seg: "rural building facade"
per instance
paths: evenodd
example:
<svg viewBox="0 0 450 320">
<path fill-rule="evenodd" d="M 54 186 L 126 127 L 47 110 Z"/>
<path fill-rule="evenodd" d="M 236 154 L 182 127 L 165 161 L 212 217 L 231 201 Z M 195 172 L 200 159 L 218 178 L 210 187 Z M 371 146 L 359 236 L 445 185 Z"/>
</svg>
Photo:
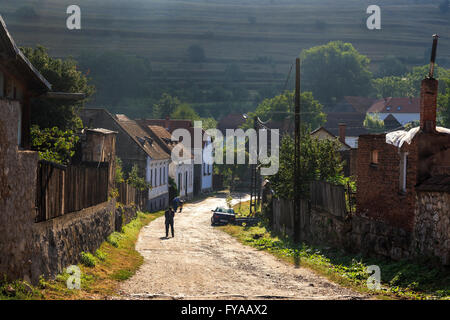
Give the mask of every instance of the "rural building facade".
<svg viewBox="0 0 450 320">
<path fill-rule="evenodd" d="M 423 254 L 430 254 L 437 255 L 446 264 L 450 263 L 450 233 L 449 208 L 450 204 L 448 200 L 450 169 L 450 129 L 436 127 L 436 105 L 438 90 L 438 81 L 428 77 L 422 83 L 420 105 L 420 126 L 407 131 L 400 130 L 384 134 L 361 135 L 359 139 L 357 176 L 357 211 L 359 215 L 380 222 L 398 229 L 404 234 L 407 242 L 414 242 L 414 248 L 396 248 L 398 255 L 406 257 L 414 251 Z"/>
<path fill-rule="evenodd" d="M 79 262 L 81 252 L 94 252 L 106 238 L 110 234 L 115 230 L 115 199 L 108 199 L 114 178 L 113 165 L 115 161 L 115 133 L 102 130 L 87 132 L 81 135 L 81 149 L 76 157 L 77 164 L 62 165 L 47 161 L 39 160 L 38 152 L 30 150 L 31 99 L 48 95 L 51 86 L 31 64 L 15 44 L 0 16 L 0 109 L 2 113 L 0 120 L 0 274 L 10 280 L 21 279 L 36 284 L 41 276 L 50 277 L 62 272 L 65 267 Z"/>
<path fill-rule="evenodd" d="M 172 140 L 172 136 L 164 127 L 153 125 L 145 127 L 147 133 L 171 156 L 174 151 L 179 155 L 179 159 L 175 159 L 172 157 L 169 167 L 169 176 L 175 181 L 181 198 L 190 199 L 193 197 L 194 183 L 194 172 L 193 157 L 189 149 L 187 149 L 181 142 Z"/>
<path fill-rule="evenodd" d="M 212 140 L 203 129 L 194 127 L 191 120 L 180 120 L 165 118 L 167 119 L 139 119 L 135 121 L 145 130 L 149 126 L 158 126 L 163 128 L 171 134 L 178 129 L 184 129 L 188 131 L 191 137 L 190 146 L 190 150 L 191 155 L 201 154 L 202 164 L 194 164 L 193 185 L 193 194 L 197 195 L 201 193 L 206 193 L 211 191 L 212 189 L 213 164 L 207 160 L 212 158 L 213 149 L 212 146 Z M 199 149 L 195 144 L 195 135 L 199 136 L 202 143 Z M 178 175 L 176 175 L 176 182 L 178 186 Z M 180 181 L 185 180 L 185 178 L 180 178 Z"/>
<path fill-rule="evenodd" d="M 113 115 L 104 109 L 91 109 L 87 108 L 81 111 L 80 116 L 84 124 L 90 128 L 101 127 L 118 132 L 116 142 L 116 151 L 117 155 L 122 161 L 124 171 L 130 172 L 133 166 L 137 165 L 140 177 L 145 177 L 146 181 L 151 184 L 152 188 L 147 191 L 145 205 L 145 209 L 151 211 L 160 210 L 166 208 L 169 203 L 169 195 L 168 182 L 170 155 L 165 152 L 136 122 L 123 115 Z"/>
<path fill-rule="evenodd" d="M 393 116 L 402 126 L 410 122 L 416 121 L 420 121 L 420 98 L 395 98 L 389 97 L 387 98 L 381 99 L 374 102 L 367 112 L 368 114 L 373 115 L 378 114 L 381 120 L 385 120 L 389 115 Z"/>
</svg>

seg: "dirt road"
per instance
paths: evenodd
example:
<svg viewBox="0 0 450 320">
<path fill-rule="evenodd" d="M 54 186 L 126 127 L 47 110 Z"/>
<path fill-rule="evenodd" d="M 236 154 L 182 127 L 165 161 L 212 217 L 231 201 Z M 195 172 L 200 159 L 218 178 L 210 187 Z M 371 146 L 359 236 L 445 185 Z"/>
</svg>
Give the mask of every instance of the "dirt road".
<svg viewBox="0 0 450 320">
<path fill-rule="evenodd" d="M 220 205 L 225 205 L 225 198 L 208 198 L 197 203 L 185 204 L 182 214 L 177 214 L 175 221 L 175 238 L 165 239 L 164 217 L 155 220 L 141 231 L 137 244 L 137 250 L 145 257 L 145 262 L 134 276 L 122 284 L 119 291 L 121 299 L 362 299 L 362 295 L 341 287 L 305 269 L 286 264 L 269 254 L 241 244 L 229 235 L 210 225 L 211 210 Z"/>
</svg>

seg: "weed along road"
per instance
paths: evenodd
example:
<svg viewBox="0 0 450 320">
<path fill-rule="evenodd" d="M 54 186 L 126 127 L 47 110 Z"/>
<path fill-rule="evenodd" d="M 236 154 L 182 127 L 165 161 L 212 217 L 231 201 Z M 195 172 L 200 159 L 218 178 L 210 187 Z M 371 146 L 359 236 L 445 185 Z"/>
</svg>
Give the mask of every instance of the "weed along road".
<svg viewBox="0 0 450 320">
<path fill-rule="evenodd" d="M 136 248 L 144 256 L 144 263 L 133 277 L 123 283 L 119 290 L 119 299 L 363 299 L 363 295 L 337 285 L 305 268 L 290 265 L 265 252 L 243 245 L 229 235 L 210 225 L 211 210 L 218 206 L 225 206 L 225 198 L 211 197 L 198 202 L 186 204 L 181 214 L 177 213 L 175 220 L 175 236 L 164 240 L 165 234 L 164 217 L 158 218 L 142 229 Z"/>
</svg>

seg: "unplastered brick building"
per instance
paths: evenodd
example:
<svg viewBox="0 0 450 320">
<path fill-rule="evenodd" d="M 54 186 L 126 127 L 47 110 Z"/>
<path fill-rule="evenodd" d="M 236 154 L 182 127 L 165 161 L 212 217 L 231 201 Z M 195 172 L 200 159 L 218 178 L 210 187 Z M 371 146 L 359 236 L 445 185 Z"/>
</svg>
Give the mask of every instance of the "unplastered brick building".
<svg viewBox="0 0 450 320">
<path fill-rule="evenodd" d="M 450 191 L 450 129 L 436 127 L 436 106 L 438 90 L 438 81 L 432 78 L 422 80 L 420 104 L 420 126 L 406 131 L 402 130 L 389 133 L 360 135 L 359 140 L 357 167 L 357 215 L 378 223 L 379 228 L 369 228 L 360 240 L 366 243 L 372 241 L 374 246 L 380 248 L 378 253 L 399 258 L 406 258 L 418 255 L 438 256 L 446 264 L 450 263 L 450 205 L 448 195 Z M 378 239 L 384 233 L 383 240 Z M 388 228 L 391 232 L 385 233 Z"/>
</svg>

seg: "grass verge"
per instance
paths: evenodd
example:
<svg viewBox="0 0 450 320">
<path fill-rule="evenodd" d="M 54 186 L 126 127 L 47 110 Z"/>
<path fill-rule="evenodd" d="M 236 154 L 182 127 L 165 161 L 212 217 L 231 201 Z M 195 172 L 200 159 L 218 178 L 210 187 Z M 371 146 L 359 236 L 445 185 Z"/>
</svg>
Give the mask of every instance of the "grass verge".
<svg viewBox="0 0 450 320">
<path fill-rule="evenodd" d="M 34 299 L 67 300 L 102 299 L 117 293 L 117 288 L 121 281 L 129 279 L 143 263 L 143 258 L 135 249 L 135 245 L 141 228 L 157 218 L 163 215 L 163 210 L 155 213 L 148 213 L 138 212 L 137 217 L 124 227 L 121 232 L 113 232 L 94 254 L 88 253 L 82 253 L 79 267 L 81 271 L 81 290 L 75 290 L 68 289 L 66 284 L 69 274 L 65 272 L 57 276 L 55 280 L 47 280 L 41 279 L 40 284 L 34 287 L 20 281 L 16 281 L 12 283 L 0 282 L 0 299 Z"/>
<path fill-rule="evenodd" d="M 362 293 L 371 295 L 375 298 L 384 299 L 445 299 L 450 300 L 450 270 L 430 261 L 394 261 L 387 259 L 364 257 L 360 255 L 351 255 L 339 249 L 321 246 L 313 246 L 305 244 L 294 244 L 289 237 L 277 234 L 271 231 L 263 221 L 256 226 L 249 227 L 245 226 L 228 225 L 220 227 L 223 231 L 238 239 L 241 243 L 251 246 L 259 250 L 267 251 L 283 261 L 299 266 L 306 267 L 338 284 Z M 371 275 L 365 271 L 369 265 L 376 265 L 380 267 L 381 275 L 381 290 L 372 290 L 367 287 L 367 279 Z"/>
</svg>

